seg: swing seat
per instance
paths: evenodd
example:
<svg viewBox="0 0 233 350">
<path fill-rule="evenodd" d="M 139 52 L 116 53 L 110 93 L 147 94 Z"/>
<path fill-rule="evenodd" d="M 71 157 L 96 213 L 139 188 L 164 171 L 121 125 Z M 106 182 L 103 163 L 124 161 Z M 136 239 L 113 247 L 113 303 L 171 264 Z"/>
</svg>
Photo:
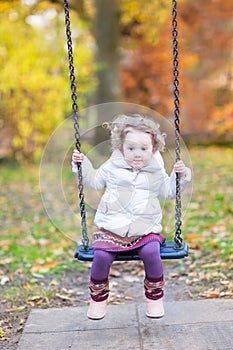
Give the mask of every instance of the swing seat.
<svg viewBox="0 0 233 350">
<path fill-rule="evenodd" d="M 161 245 L 160 252 L 161 257 L 163 260 L 168 259 L 181 259 L 188 256 L 188 245 L 184 242 L 182 242 L 182 246 L 179 248 L 177 248 L 174 242 L 165 242 L 165 243 Z M 89 246 L 88 249 L 84 249 L 83 245 L 80 245 L 75 253 L 74 258 L 77 259 L 81 261 L 92 261 L 94 256 L 94 250 L 92 246 Z M 140 259 L 135 249 L 130 251 L 117 253 L 115 260 L 116 261 L 123 261 L 140 260 Z"/>
</svg>

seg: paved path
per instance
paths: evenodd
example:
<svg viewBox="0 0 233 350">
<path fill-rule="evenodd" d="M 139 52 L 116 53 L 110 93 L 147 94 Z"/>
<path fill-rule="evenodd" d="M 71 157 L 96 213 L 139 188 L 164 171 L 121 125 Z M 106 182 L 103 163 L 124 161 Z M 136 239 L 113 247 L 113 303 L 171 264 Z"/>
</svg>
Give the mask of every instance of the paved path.
<svg viewBox="0 0 233 350">
<path fill-rule="evenodd" d="M 73 307 L 58 309 L 35 309 L 31 311 L 17 350 L 79 350 L 83 349 L 122 350 L 147 350 L 151 349 L 170 350 L 233 350 L 233 299 L 210 299 L 212 300 L 165 301 L 165 316 L 160 319 L 150 319 L 145 316 L 145 306 L 141 303 L 129 303 L 118 305 L 109 305 L 105 319 L 97 321 L 90 320 L 86 318 L 87 307 Z"/>
</svg>

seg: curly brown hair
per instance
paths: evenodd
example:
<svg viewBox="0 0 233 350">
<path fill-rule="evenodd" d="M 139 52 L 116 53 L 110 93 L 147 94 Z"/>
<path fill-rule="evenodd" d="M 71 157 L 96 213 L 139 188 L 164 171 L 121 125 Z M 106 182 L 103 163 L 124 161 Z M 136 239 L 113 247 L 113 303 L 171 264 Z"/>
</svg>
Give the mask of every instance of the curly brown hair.
<svg viewBox="0 0 233 350">
<path fill-rule="evenodd" d="M 142 114 L 133 113 L 135 114 L 121 114 L 116 116 L 112 122 L 105 122 L 102 126 L 110 131 L 111 138 L 112 150 L 120 149 L 121 151 L 125 137 L 127 133 L 131 128 L 151 134 L 152 138 L 153 148 L 154 150 L 165 151 L 165 142 L 166 134 L 161 132 L 159 124 L 153 120 Z"/>
</svg>

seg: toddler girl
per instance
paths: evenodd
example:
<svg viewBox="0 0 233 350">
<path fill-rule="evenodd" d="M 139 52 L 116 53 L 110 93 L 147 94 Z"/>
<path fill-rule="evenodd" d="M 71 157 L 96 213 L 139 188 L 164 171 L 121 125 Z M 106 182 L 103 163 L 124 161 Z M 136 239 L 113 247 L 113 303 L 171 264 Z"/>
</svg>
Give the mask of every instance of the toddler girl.
<svg viewBox="0 0 233 350">
<path fill-rule="evenodd" d="M 162 212 L 158 198 L 174 199 L 176 195 L 175 172 L 180 174 L 182 191 L 191 179 L 191 172 L 181 160 L 174 165 L 174 169 L 170 177 L 166 173 L 163 160 L 159 151 L 163 151 L 165 146 L 165 134 L 161 133 L 158 124 L 145 116 L 137 114 L 118 115 L 113 122 L 104 124 L 111 131 L 111 140 L 113 152 L 111 156 L 99 169 L 95 170 L 88 158 L 75 149 L 72 156 L 73 172 L 78 173 L 76 162 L 82 162 L 83 184 L 88 188 L 96 190 L 105 190 L 98 207 L 94 221 L 97 228 L 93 235 L 94 258 L 91 269 L 89 286 L 91 298 L 87 316 L 92 319 L 102 319 L 105 315 L 109 290 L 109 283 L 108 279 L 110 268 L 118 252 L 136 250 L 144 264 L 145 272 L 144 284 L 146 300 L 146 315 L 153 318 L 162 317 L 164 313 L 163 302 L 163 289 L 164 283 L 163 266 L 160 254 L 160 246 L 166 239 L 161 233 Z"/>
</svg>

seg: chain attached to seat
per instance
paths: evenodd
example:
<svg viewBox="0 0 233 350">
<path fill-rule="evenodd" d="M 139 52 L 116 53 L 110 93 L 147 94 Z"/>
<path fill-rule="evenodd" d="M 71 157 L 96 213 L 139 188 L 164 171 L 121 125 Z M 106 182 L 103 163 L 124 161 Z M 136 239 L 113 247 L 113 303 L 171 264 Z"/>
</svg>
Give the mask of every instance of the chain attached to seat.
<svg viewBox="0 0 233 350">
<path fill-rule="evenodd" d="M 174 114 L 175 136 L 175 143 L 176 161 L 180 160 L 180 113 L 179 90 L 179 76 L 178 45 L 177 14 L 177 0 L 172 0 L 172 25 L 173 47 L 173 83 L 174 105 Z M 77 92 L 75 78 L 75 72 L 73 58 L 72 36 L 68 0 L 63 0 L 64 2 L 65 22 L 67 41 L 70 80 L 71 92 L 73 115 L 75 134 L 76 147 L 80 152 L 79 114 L 79 110 L 77 102 Z M 89 241 L 86 224 L 86 215 L 84 195 L 83 186 L 83 182 L 81 165 L 78 162 L 78 184 L 80 203 L 80 208 L 82 223 L 82 235 L 83 237 L 82 241 L 84 250 L 89 250 Z M 176 232 L 175 230 L 174 240 L 176 248 L 178 249 L 182 247 L 181 227 L 182 223 L 181 218 L 181 202 L 180 179 L 179 174 L 176 174 L 176 192 L 175 215 L 176 224 L 175 224 Z"/>
<path fill-rule="evenodd" d="M 175 145 L 176 163 L 180 158 L 180 112 L 179 89 L 179 63 L 178 56 L 179 52 L 178 47 L 178 41 L 177 18 L 177 0 L 172 0 L 172 25 L 173 47 L 173 83 L 174 105 L 174 114 L 175 136 Z M 176 191 L 175 214 L 175 230 L 176 228 L 174 239 L 175 244 L 177 248 L 181 248 L 182 246 L 181 227 L 182 223 L 181 218 L 181 202 L 180 179 L 180 175 L 176 173 Z"/>
<path fill-rule="evenodd" d="M 67 42 L 68 55 L 69 65 L 69 71 L 71 92 L 73 115 L 75 135 L 76 147 L 79 152 L 81 144 L 80 142 L 79 123 L 79 110 L 77 102 L 77 94 L 75 74 L 73 55 L 72 37 L 71 28 L 69 5 L 68 0 L 64 0 L 65 25 L 66 30 Z M 78 186 L 80 203 L 80 207 L 82 230 L 82 237 L 83 237 L 82 241 L 84 249 L 88 251 L 89 240 L 87 232 L 85 202 L 83 185 L 83 181 L 81 164 L 77 162 L 78 172 Z"/>
</svg>

